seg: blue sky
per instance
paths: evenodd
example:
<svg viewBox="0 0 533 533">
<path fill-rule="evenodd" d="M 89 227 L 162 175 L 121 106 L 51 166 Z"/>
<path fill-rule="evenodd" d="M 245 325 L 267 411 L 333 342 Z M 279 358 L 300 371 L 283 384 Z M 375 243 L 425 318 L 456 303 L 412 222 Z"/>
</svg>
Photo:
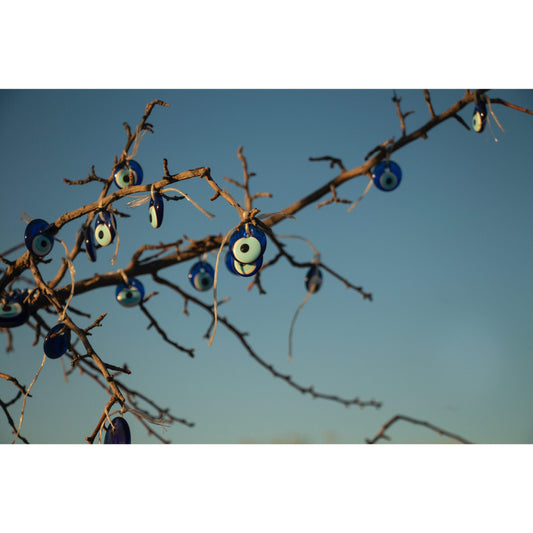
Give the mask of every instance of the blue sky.
<svg viewBox="0 0 533 533">
<path fill-rule="evenodd" d="M 303 386 L 313 385 L 317 391 L 384 402 L 381 409 L 349 407 L 304 396 L 263 370 L 221 325 L 211 348 L 202 336 L 210 322 L 204 311 L 190 307 L 190 317 L 182 315 L 183 301 L 143 278 L 147 292 L 160 291 L 146 306 L 178 343 L 195 348 L 196 358 L 190 359 L 162 341 L 138 309 L 123 309 L 114 300 L 114 289 L 100 289 L 72 301 L 95 317 L 108 311 L 106 320 L 90 339 L 103 359 L 116 364 L 127 362 L 134 374 L 124 379 L 178 416 L 196 423 L 193 429 L 175 424 L 163 435 L 175 443 L 210 443 L 269 442 L 296 438 L 306 442 L 362 443 L 396 412 L 428 421 L 477 443 L 532 443 L 533 423 L 530 416 L 533 336 L 530 329 L 532 281 L 531 212 L 529 199 L 533 191 L 529 166 L 533 128 L 532 117 L 497 105 L 493 108 L 506 133 L 496 126 L 479 135 L 450 120 L 392 156 L 403 170 L 403 181 L 397 190 L 387 194 L 373 188 L 352 213 L 342 204 L 316 209 L 315 204 L 274 228 L 277 234 L 297 234 L 311 240 L 328 266 L 374 295 L 374 302 L 365 301 L 326 273 L 321 291 L 312 296 L 295 323 L 292 364 L 287 361 L 289 324 L 305 295 L 304 272 L 281 262 L 261 276 L 267 295 L 245 290 L 249 281 L 220 270 L 219 297 L 232 297 L 220 312 L 245 332 L 256 353 Z M 167 157 L 171 173 L 209 165 L 214 179 L 240 198 L 240 192 L 222 180 L 226 176 L 241 180 L 243 170 L 235 152 L 243 144 L 254 191 L 269 191 L 274 197 L 256 202 L 263 213 L 280 210 L 336 175 L 324 162 L 310 162 L 307 158 L 329 155 L 341 158 L 347 169 L 360 165 L 367 152 L 385 140 L 402 135 L 390 90 L 6 90 L 0 91 L 0 159 L 2 163 L 2 251 L 22 242 L 25 227 L 21 212 L 50 221 L 98 197 L 98 184 L 70 188 L 61 180 L 85 178 L 94 164 L 97 175 L 107 177 L 125 142 L 123 121 L 135 126 L 148 102 L 158 97 L 171 105 L 168 109 L 156 108 L 150 118 L 156 133 L 145 135 L 136 159 L 144 168 L 146 184 L 163 176 L 162 160 Z M 82 443 L 97 422 L 107 396 L 88 378 L 75 374 L 65 384 L 60 361 L 47 361 L 28 401 L 22 433 L 33 443 Z M 164 225 L 156 231 L 147 223 L 146 205 L 133 210 L 131 218 L 119 220 L 120 247 L 116 268 L 111 265 L 112 250 L 102 249 L 95 265 L 80 255 L 76 267 L 76 279 L 123 267 L 139 244 L 224 233 L 238 222 L 235 212 L 220 199 L 210 204 L 211 190 L 202 181 L 190 180 L 179 187 L 217 217 L 210 221 L 185 201 L 166 206 Z M 42 346 L 32 347 L 33 332 L 24 327 L 14 330 L 15 352 L 2 354 L 2 370 L 29 384 L 41 362 Z M 398 90 L 403 109 L 417 111 L 407 118 L 408 133 L 426 121 L 429 115 L 421 90 Z M 424 429 L 399 422 L 389 433 L 395 443 L 449 442 Z M 494 90 L 488 94 L 533 109 L 533 90 Z M 431 99 L 438 114 L 462 96 L 463 90 L 434 90 Z M 363 191 L 367 178 L 358 178 L 339 188 L 338 195 L 355 201 Z M 160 273 L 187 290 L 188 263 Z M 299 261 L 313 259 L 308 245 L 292 239 L 287 246 Z M 131 416 L 132 441 L 156 443 Z M 51 278 L 63 253 L 57 244 L 43 273 Z M 78 226 L 74 224 L 57 235 L 70 245 Z M 1 382 L 0 398 L 12 397 L 12 385 Z M 0 424 L 0 442 L 10 442 L 8 425 Z M 468 123 L 472 114 L 471 106 L 460 113 Z M 267 247 L 265 259 L 273 256 L 273 246 Z M 208 304 L 212 295 L 199 295 Z M 80 319 L 85 328 L 92 320 Z"/>
</svg>

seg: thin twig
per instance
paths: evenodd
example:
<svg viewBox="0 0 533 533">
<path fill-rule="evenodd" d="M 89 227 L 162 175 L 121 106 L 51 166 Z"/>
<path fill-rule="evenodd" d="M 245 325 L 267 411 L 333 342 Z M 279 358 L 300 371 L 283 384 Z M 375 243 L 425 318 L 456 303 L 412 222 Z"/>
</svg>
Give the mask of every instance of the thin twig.
<svg viewBox="0 0 533 533">
<path fill-rule="evenodd" d="M 30 391 L 35 383 L 44 365 L 46 360 L 46 354 L 44 354 L 41 364 L 35 376 L 27 390 L 24 396 L 18 428 L 14 439 L 11 443 L 15 443 L 19 435 L 24 416 L 25 410 L 26 401 Z"/>
<path fill-rule="evenodd" d="M 403 415 L 398 414 L 385 423 L 375 437 L 371 439 L 366 439 L 367 444 L 373 444 L 381 439 L 390 440 L 388 436 L 385 435 L 385 431 L 389 428 L 396 422 L 400 420 L 403 420 L 416 425 L 421 425 L 431 430 L 465 444 L 470 444 L 470 442 L 458 435 L 449 432 L 427 422 Z"/>
<path fill-rule="evenodd" d="M 164 341 L 173 346 L 177 349 L 188 354 L 190 358 L 194 358 L 194 349 L 188 349 L 183 347 L 174 341 L 168 338 L 166 333 L 159 325 L 157 321 L 150 313 L 146 308 L 142 301 L 139 305 L 141 310 L 150 321 L 150 325 L 148 327 L 154 326 Z"/>
<path fill-rule="evenodd" d="M 252 358 L 275 377 L 283 380 L 290 386 L 304 394 L 309 394 L 314 398 L 319 398 L 340 403 L 347 407 L 351 405 L 357 405 L 362 408 L 367 406 L 371 406 L 377 408 L 381 408 L 381 403 L 373 399 L 365 401 L 360 400 L 358 396 L 352 399 L 345 399 L 335 395 L 316 392 L 313 386 L 304 387 L 295 382 L 290 375 L 286 375 L 279 372 L 270 364 L 257 355 L 245 338 L 245 334 L 241 332 L 224 317 L 219 316 L 218 321 L 222 324 L 237 337 L 248 353 Z M 154 273 L 152 276 L 155 282 L 170 287 L 184 297 L 201 307 L 212 316 L 215 316 L 212 308 L 186 292 L 176 285 Z"/>
</svg>

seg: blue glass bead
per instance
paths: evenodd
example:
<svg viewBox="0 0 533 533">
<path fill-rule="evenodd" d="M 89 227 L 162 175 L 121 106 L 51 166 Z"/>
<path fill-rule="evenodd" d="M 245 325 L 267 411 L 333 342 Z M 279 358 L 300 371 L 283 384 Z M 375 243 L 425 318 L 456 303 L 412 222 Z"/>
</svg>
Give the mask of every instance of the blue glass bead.
<svg viewBox="0 0 533 533">
<path fill-rule="evenodd" d="M 473 114 L 472 121 L 472 126 L 475 132 L 480 133 L 484 130 L 485 125 L 487 117 L 487 113 L 486 106 L 484 102 L 479 102 L 475 107 Z"/>
<path fill-rule="evenodd" d="M 141 282 L 136 279 L 132 278 L 129 280 L 129 284 L 124 283 L 117 286 L 116 291 L 116 298 L 119 304 L 125 307 L 132 307 L 140 303 L 144 298 L 145 291 L 143 286 Z"/>
<path fill-rule="evenodd" d="M 104 440 L 104 444 L 131 444 L 131 434 L 129 426 L 125 419 L 121 417 L 115 417 L 112 421 L 106 432 Z"/>
<path fill-rule="evenodd" d="M 192 266 L 189 272 L 188 277 L 192 286 L 196 289 L 200 291 L 206 291 L 210 289 L 213 285 L 214 281 L 214 271 L 212 267 L 209 263 L 203 262 L 198 262 Z"/>
<path fill-rule="evenodd" d="M 253 275 L 257 273 L 261 267 L 263 262 L 263 258 L 262 254 L 254 263 L 241 263 L 234 258 L 232 254 L 229 251 L 226 255 L 226 266 L 231 273 L 244 277 L 248 277 Z"/>
<path fill-rule="evenodd" d="M 115 183 L 119 189 L 141 184 L 143 179 L 143 171 L 140 165 L 133 160 L 126 161 L 128 162 L 123 163 L 117 167 L 114 172 L 114 179 Z"/>
<path fill-rule="evenodd" d="M 387 162 L 382 160 L 373 170 L 372 178 L 374 183 L 378 189 L 389 192 L 397 188 L 401 182 L 402 176 L 402 172 L 398 164 L 392 161 Z"/>
<path fill-rule="evenodd" d="M 96 248 L 94 242 L 93 236 L 93 232 L 90 227 L 87 227 L 85 231 L 84 237 L 85 249 L 88 257 L 90 261 L 95 262 L 97 258 L 96 255 Z"/>
<path fill-rule="evenodd" d="M 321 272 L 319 268 L 313 265 L 308 271 L 305 278 L 305 284 L 307 291 L 313 293 L 318 292 L 322 284 L 323 277 Z"/>
<path fill-rule="evenodd" d="M 258 260 L 258 258 L 264 254 L 267 244 L 267 240 L 263 231 L 257 227 L 249 223 L 249 233 L 247 234 L 246 228 L 244 225 L 233 233 L 229 241 L 229 250 L 238 262 L 247 264 L 249 263 L 253 263 Z"/>
<path fill-rule="evenodd" d="M 48 229 L 50 226 L 47 222 L 41 219 L 35 219 L 28 223 L 26 228 L 24 238 L 27 249 L 35 256 L 40 257 L 44 257 L 52 250 L 54 243 L 54 234 Z"/>
<path fill-rule="evenodd" d="M 45 338 L 43 346 L 45 354 L 52 359 L 56 359 L 62 356 L 66 351 L 70 342 L 70 329 L 62 323 L 59 323 L 50 330 Z"/>
<path fill-rule="evenodd" d="M 94 235 L 97 242 L 100 246 L 107 246 L 112 243 L 116 235 L 116 220 L 113 214 L 106 211 L 97 214 L 95 218 L 95 226 Z"/>
<path fill-rule="evenodd" d="M 0 305 L 0 327 L 4 327 L 8 328 L 20 326 L 26 322 L 29 315 L 27 306 L 23 301 L 27 295 L 27 291 L 14 290 L 14 292 L 6 296 L 4 306 Z"/>
<path fill-rule="evenodd" d="M 164 203 L 162 197 L 158 192 L 154 192 L 153 196 L 150 200 L 149 209 L 149 220 L 151 225 L 155 228 L 159 228 L 162 224 L 164 212 Z"/>
</svg>

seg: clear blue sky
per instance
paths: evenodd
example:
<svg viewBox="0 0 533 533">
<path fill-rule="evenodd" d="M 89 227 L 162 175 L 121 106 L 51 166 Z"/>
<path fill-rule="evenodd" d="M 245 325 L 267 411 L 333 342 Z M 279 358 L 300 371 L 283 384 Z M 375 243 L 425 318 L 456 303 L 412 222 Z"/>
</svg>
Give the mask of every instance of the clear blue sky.
<svg viewBox="0 0 533 533">
<path fill-rule="evenodd" d="M 305 296 L 304 273 L 281 262 L 262 276 L 266 297 L 245 289 L 249 281 L 220 270 L 219 297 L 232 297 L 220 312 L 249 335 L 248 340 L 260 356 L 304 386 L 313 385 L 317 391 L 384 402 L 381 409 L 349 407 L 304 396 L 272 376 L 249 357 L 237 340 L 220 325 L 212 348 L 202 336 L 210 322 L 206 313 L 190 305 L 190 318 L 182 314 L 183 301 L 142 278 L 147 292 L 161 292 L 146 305 L 167 329 L 169 337 L 197 352 L 193 360 L 162 341 L 139 310 L 121 308 L 114 300 L 114 289 L 102 289 L 75 299 L 72 304 L 91 313 L 92 319 L 78 319 L 83 328 L 104 311 L 109 315 L 90 339 L 103 360 L 120 365 L 127 362 L 133 373 L 124 379 L 178 416 L 195 422 L 195 428 L 172 425 L 164 435 L 175 443 L 210 443 L 269 442 L 296 438 L 308 442 L 362 443 L 396 412 L 426 420 L 478 443 L 533 443 L 531 378 L 533 374 L 531 198 L 533 194 L 530 165 L 533 134 L 533 117 L 497 105 L 493 108 L 506 133 L 492 123 L 497 143 L 490 131 L 477 135 L 451 120 L 392 156 L 404 172 L 401 186 L 389 194 L 374 188 L 350 214 L 344 205 L 309 208 L 274 228 L 278 234 L 298 234 L 314 242 L 326 264 L 374 295 L 374 302 L 364 301 L 325 272 L 323 286 L 301 312 L 295 325 L 293 363 L 287 361 L 290 319 Z M 307 158 L 329 155 L 341 158 L 348 169 L 361 164 L 366 153 L 384 140 L 402 135 L 390 90 L 257 90 L 5 91 L 0 91 L 0 158 L 2 166 L 1 252 L 22 242 L 25 227 L 21 212 L 50 221 L 98 196 L 100 186 L 68 187 L 61 179 L 85 179 L 93 164 L 98 175 L 106 178 L 125 141 L 123 121 L 135 126 L 148 102 L 158 97 L 171 105 L 168 109 L 156 108 L 151 117 L 155 135 L 146 134 L 136 159 L 143 166 L 146 184 L 161 178 L 163 157 L 172 173 L 206 165 L 221 186 L 224 176 L 242 179 L 242 166 L 235 152 L 243 144 L 255 191 L 269 191 L 274 197 L 256 202 L 264 213 L 282 209 L 336 175 L 324 162 L 309 162 Z M 74 373 L 65 384 L 59 359 L 46 363 L 28 401 L 22 433 L 33 443 L 82 443 L 94 427 L 108 398 L 92 380 Z M 146 205 L 134 210 L 130 219 L 119 219 L 120 247 L 117 266 L 111 266 L 112 249 L 101 250 L 95 265 L 81 254 L 76 265 L 76 279 L 123 267 L 139 244 L 224 233 L 238 222 L 235 212 L 220 199 L 210 204 L 211 189 L 201 181 L 181 183 L 184 192 L 218 217 L 211 222 L 187 203 L 167 204 L 164 225 L 157 231 L 148 224 Z M 32 347 L 33 331 L 25 327 L 14 329 L 15 352 L 3 353 L 6 337 L 0 335 L 1 369 L 28 385 L 41 363 L 42 347 Z M 408 133 L 427 120 L 428 111 L 421 91 L 399 90 L 403 109 L 417 112 L 407 118 Z M 448 442 L 424 429 L 399 422 L 389 433 L 395 443 Z M 495 90 L 488 94 L 533 109 L 533 91 Z M 433 104 L 438 114 L 462 96 L 463 90 L 432 91 Z M 189 290 L 187 263 L 165 270 L 160 274 Z M 364 189 L 366 177 L 340 187 L 338 195 L 355 201 Z M 130 415 L 133 443 L 157 443 Z M 304 243 L 291 241 L 288 249 L 301 261 L 311 260 L 312 254 Z M 51 254 L 53 262 L 42 271 L 51 278 L 61 259 L 63 248 L 57 244 Z M 77 224 L 57 235 L 71 245 Z M 0 398 L 11 398 L 14 388 L 1 380 Z M 0 442 L 11 441 L 7 422 L 1 420 Z M 472 107 L 460 114 L 470 123 Z M 268 247 L 265 258 L 272 258 L 273 246 Z M 199 297 L 210 303 L 211 293 Z"/>
</svg>

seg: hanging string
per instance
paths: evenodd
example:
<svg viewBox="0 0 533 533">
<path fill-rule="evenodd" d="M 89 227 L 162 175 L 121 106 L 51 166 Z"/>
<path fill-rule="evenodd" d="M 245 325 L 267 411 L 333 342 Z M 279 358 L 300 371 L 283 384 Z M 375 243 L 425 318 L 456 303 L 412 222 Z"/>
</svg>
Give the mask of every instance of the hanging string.
<svg viewBox="0 0 533 533">
<path fill-rule="evenodd" d="M 366 195 L 369 191 L 371 188 L 373 184 L 373 180 L 369 178 L 369 181 L 363 193 L 359 198 L 358 200 L 351 204 L 347 211 L 347 212 L 351 212 Z"/>
<path fill-rule="evenodd" d="M 316 291 L 312 290 L 309 290 L 303 301 L 297 309 L 292 319 L 290 328 L 289 333 L 289 351 L 288 356 L 289 362 L 292 362 L 292 339 L 295 322 L 298 315 L 301 310 L 307 303 L 312 294 Z M 302 240 L 306 242 L 311 248 L 313 250 L 314 256 L 311 262 L 318 268 L 318 266 L 320 263 L 320 254 L 313 244 L 305 238 L 297 235 L 275 235 L 279 238 L 297 238 Z"/>
<path fill-rule="evenodd" d="M 312 263 L 319 264 L 320 262 L 320 254 L 313 244 L 307 239 L 301 236 L 297 235 L 276 235 L 277 238 L 296 238 L 305 241 L 311 248 L 313 252 L 314 256 L 312 260 Z"/>
<path fill-rule="evenodd" d="M 313 293 L 309 290 L 303 301 L 298 308 L 293 317 L 290 328 L 289 335 L 289 349 L 288 358 L 289 362 L 292 362 L 292 338 L 294 325 L 297 317 L 300 311 L 306 304 L 309 299 Z"/>
<path fill-rule="evenodd" d="M 238 225 L 228 231 L 224 237 L 219 248 L 217 255 L 215 267 L 213 287 L 214 309 L 214 324 L 212 334 L 210 339 L 208 343 L 208 347 L 212 345 L 215 335 L 217 327 L 218 318 L 217 305 L 217 291 L 218 271 L 220 255 L 223 248 L 228 238 L 234 231 L 240 227 L 241 223 L 238 224 Z"/>
<path fill-rule="evenodd" d="M 115 218 L 111 212 L 111 218 L 110 216 L 111 224 L 112 226 L 116 236 L 116 242 L 115 251 L 113 255 L 111 260 L 111 264 L 114 266 L 116 263 L 119 248 L 120 242 L 120 236 L 117 231 L 115 222 Z"/>
<path fill-rule="evenodd" d="M 107 420 L 109 424 L 109 428 L 113 428 L 114 427 L 110 418 L 110 416 L 121 412 L 118 410 L 116 410 L 108 414 L 107 407 L 104 411 L 105 417 Z M 105 423 L 105 419 L 101 424 L 99 432 L 98 444 L 101 444 L 101 435 L 104 428 Z"/>
<path fill-rule="evenodd" d="M 122 269 L 121 269 L 117 272 L 121 275 L 125 285 L 129 286 L 129 279 L 125 273 L 126 272 Z"/>
<path fill-rule="evenodd" d="M 493 117 L 495 121 L 503 133 L 505 133 L 505 132 L 492 109 L 490 98 L 487 97 L 487 101 L 490 113 Z M 495 142 L 499 142 L 495 135 L 491 125 L 490 120 L 488 120 L 489 127 L 493 136 L 495 140 Z"/>
<path fill-rule="evenodd" d="M 130 155 L 127 155 L 127 159 L 129 160 L 135 157 L 138 151 L 141 142 L 147 130 L 142 130 L 142 133 L 141 130 L 141 125 L 139 124 L 136 128 L 135 135 L 135 139 L 133 147 Z"/>
<path fill-rule="evenodd" d="M 160 193 L 165 193 L 169 191 L 173 191 L 177 192 L 183 196 L 205 215 L 211 219 L 215 218 L 215 215 L 206 211 L 193 200 L 186 194 L 176 188 L 167 188 L 160 190 Z M 135 198 L 127 203 L 128 207 L 133 208 L 142 205 L 150 200 L 150 198 L 153 198 L 153 184 L 152 189 L 150 195 L 143 195 Z"/>
</svg>

